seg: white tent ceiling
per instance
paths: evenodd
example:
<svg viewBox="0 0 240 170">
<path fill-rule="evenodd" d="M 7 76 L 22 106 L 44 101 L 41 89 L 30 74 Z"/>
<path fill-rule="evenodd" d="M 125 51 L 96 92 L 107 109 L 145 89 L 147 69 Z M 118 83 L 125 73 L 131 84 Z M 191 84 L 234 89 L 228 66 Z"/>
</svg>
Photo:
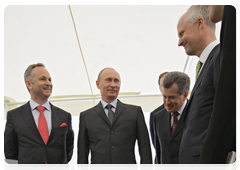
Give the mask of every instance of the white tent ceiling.
<svg viewBox="0 0 240 170">
<path fill-rule="evenodd" d="M 52 96 L 65 95 L 79 95 L 86 94 L 91 95 L 91 92 L 83 59 L 84 58 L 89 76 L 93 94 L 100 94 L 95 84 L 98 72 L 105 67 L 114 67 L 121 75 L 122 83 L 120 92 L 141 92 L 140 95 L 145 94 L 160 94 L 157 82 L 159 74 L 165 71 L 183 71 L 187 56 L 183 48 L 177 46 L 178 40 L 176 27 L 179 17 L 186 11 L 189 6 L 166 6 L 162 5 L 134 6 L 74 6 L 60 5 L 58 6 L 7 6 L 4 12 L 4 95 L 11 97 L 17 101 L 27 101 L 29 97 L 23 78 L 23 73 L 29 64 L 40 62 L 44 63 L 52 76 L 54 88 Z M 70 10 L 71 9 L 82 51 L 81 54 Z M 194 81 L 194 67 L 186 72 L 191 76 L 192 82 Z M 216 32 L 218 39 L 219 35 L 219 23 Z"/>
</svg>

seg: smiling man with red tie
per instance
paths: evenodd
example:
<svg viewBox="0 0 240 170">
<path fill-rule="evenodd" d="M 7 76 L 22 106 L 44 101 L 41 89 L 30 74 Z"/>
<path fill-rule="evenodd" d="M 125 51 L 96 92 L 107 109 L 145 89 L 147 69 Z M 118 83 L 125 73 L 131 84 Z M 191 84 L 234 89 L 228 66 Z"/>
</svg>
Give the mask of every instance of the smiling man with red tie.
<svg viewBox="0 0 240 170">
<path fill-rule="evenodd" d="M 4 134 L 4 150 L 6 159 L 17 160 L 19 164 L 60 164 L 67 163 L 71 160 L 73 152 L 73 145 L 74 135 L 71 122 L 71 114 L 59 108 L 52 105 L 48 100 L 52 92 L 52 87 L 53 87 L 50 75 L 42 63 L 37 63 L 29 66 L 26 70 L 24 75 L 25 83 L 30 94 L 31 98 L 29 102 L 7 113 L 7 121 Z"/>
</svg>

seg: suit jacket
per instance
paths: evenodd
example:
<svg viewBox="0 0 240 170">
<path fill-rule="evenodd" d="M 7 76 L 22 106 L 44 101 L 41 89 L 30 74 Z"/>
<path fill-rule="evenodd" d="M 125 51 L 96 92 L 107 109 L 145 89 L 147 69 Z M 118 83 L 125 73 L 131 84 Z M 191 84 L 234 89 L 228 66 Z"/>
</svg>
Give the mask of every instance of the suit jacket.
<svg viewBox="0 0 240 170">
<path fill-rule="evenodd" d="M 183 131 L 184 126 L 183 123 L 183 119 L 185 112 L 183 111 L 175 130 L 173 134 L 172 135 L 171 128 L 171 113 L 170 113 L 166 111 L 168 110 L 164 109 L 155 114 L 154 117 L 154 129 L 155 139 L 154 137 L 155 142 L 154 142 L 156 153 L 156 164 L 178 164 L 179 162 L 179 149 Z M 186 107 L 186 105 L 184 109 L 185 111 Z"/>
<path fill-rule="evenodd" d="M 218 163 L 222 164 L 226 163 L 227 156 L 230 151 L 236 151 L 236 10 L 234 6 L 225 5 L 224 10 L 221 30 L 220 45 L 221 45 L 220 50 L 220 68 L 221 66 L 218 82 L 215 96 L 214 107 L 212 115 L 210 120 L 206 139 L 202 150 L 200 159 L 200 163 L 206 164 L 209 163 L 214 164 Z"/>
<path fill-rule="evenodd" d="M 179 158 L 179 164 L 195 164 L 199 162 L 200 154 L 206 135 L 209 121 L 213 108 L 214 98 L 216 87 L 219 69 L 218 61 L 219 59 L 219 45 L 213 48 L 207 59 L 193 88 L 186 111 L 186 113 L 183 120 L 184 122 L 185 129 L 183 133 L 180 147 Z"/>
<path fill-rule="evenodd" d="M 114 115 L 112 126 L 110 123 L 102 106 L 101 102 L 96 106 L 81 113 L 80 114 L 80 120 L 78 140 L 78 164 L 87 164 L 88 160 L 89 150 L 91 151 L 91 163 L 96 164 L 136 164 L 134 149 L 136 140 L 138 140 L 139 151 L 141 159 L 141 163 L 149 164 L 152 163 L 151 149 L 150 146 L 149 136 L 145 122 L 143 113 L 141 107 L 137 106 L 124 104 L 118 100 L 116 111 Z"/>
<path fill-rule="evenodd" d="M 152 143 L 155 149 L 154 139 L 155 140 L 153 125 L 153 116 L 158 112 L 163 109 L 165 109 L 164 106 L 164 104 L 163 104 L 150 113 L 149 123 L 149 127 L 150 133 L 152 139 Z M 156 157 L 155 156 L 154 165 L 154 170 L 159 170 L 159 165 L 158 165 Z"/>
<path fill-rule="evenodd" d="M 63 110 L 59 108 L 54 106 L 50 103 L 51 107 L 52 117 L 52 129 L 46 146 L 38 130 L 32 114 L 29 102 L 7 113 L 7 119 L 6 126 L 4 134 L 4 150 L 6 159 L 11 159 L 18 160 L 19 164 L 46 164 L 46 160 L 48 164 L 57 164 L 68 163 L 71 159 L 73 152 L 73 144 L 74 136 L 71 123 L 71 115 Z M 61 123 L 65 123 L 68 125 L 65 127 L 60 127 Z"/>
</svg>

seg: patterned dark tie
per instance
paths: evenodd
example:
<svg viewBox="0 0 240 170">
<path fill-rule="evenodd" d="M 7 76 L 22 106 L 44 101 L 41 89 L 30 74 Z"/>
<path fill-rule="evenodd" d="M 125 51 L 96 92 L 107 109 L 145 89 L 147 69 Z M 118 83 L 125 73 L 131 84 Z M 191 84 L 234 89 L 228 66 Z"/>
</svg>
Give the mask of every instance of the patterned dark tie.
<svg viewBox="0 0 240 170">
<path fill-rule="evenodd" d="M 37 106 L 37 110 L 39 110 L 40 114 L 38 120 L 38 129 L 41 136 L 45 144 L 47 144 L 47 143 L 49 136 L 48 128 L 46 119 L 43 113 L 43 112 L 45 108 L 44 106 Z"/>
<path fill-rule="evenodd" d="M 174 112 L 173 114 L 172 112 L 173 118 L 172 131 L 172 135 L 174 132 L 178 122 L 178 118 L 177 118 L 179 114 L 178 112 Z"/>
<path fill-rule="evenodd" d="M 113 120 L 114 113 L 111 108 L 114 107 L 110 104 L 109 103 L 106 107 L 108 110 L 108 118 L 111 124 L 112 124 L 112 120 Z"/>
<path fill-rule="evenodd" d="M 203 64 L 201 61 L 198 61 L 196 68 L 196 77 L 195 81 L 197 81 L 198 75 Z"/>
</svg>

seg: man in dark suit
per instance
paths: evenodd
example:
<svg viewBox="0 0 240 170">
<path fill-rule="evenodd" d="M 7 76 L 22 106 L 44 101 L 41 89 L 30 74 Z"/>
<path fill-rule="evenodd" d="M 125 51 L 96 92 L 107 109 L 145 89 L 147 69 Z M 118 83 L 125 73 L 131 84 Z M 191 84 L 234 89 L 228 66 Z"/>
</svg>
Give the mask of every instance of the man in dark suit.
<svg viewBox="0 0 240 170">
<path fill-rule="evenodd" d="M 210 5 L 210 17 L 211 21 L 215 22 L 222 20 L 222 24 L 220 38 L 220 59 L 219 63 L 220 67 L 220 71 L 216 90 L 215 95 L 213 112 L 208 127 L 206 139 L 203 146 L 199 163 L 206 164 L 218 164 L 231 163 L 231 161 L 227 162 L 228 154 L 232 151 L 236 151 L 236 10 L 234 6 L 228 5 Z M 234 157 L 232 161 L 235 161 Z"/>
<path fill-rule="evenodd" d="M 153 122 L 153 117 L 155 114 L 156 113 L 163 109 L 164 109 L 164 104 L 163 104 L 150 113 L 149 123 L 149 127 L 150 133 L 152 139 L 152 143 L 155 149 L 154 139 L 155 137 L 154 138 Z M 164 77 L 168 72 L 163 72 L 163 73 L 159 75 L 158 79 L 158 83 L 161 94 L 162 92 L 161 88 L 162 89 L 161 85 Z M 159 164 L 158 166 L 156 158 L 155 156 L 154 165 L 154 170 L 159 170 Z"/>
<path fill-rule="evenodd" d="M 185 107 L 187 104 L 187 99 L 190 83 L 190 78 L 185 73 L 177 72 L 169 72 L 164 78 L 162 85 L 162 90 L 164 105 L 166 109 L 161 110 L 154 115 L 154 127 L 155 139 L 156 161 L 157 164 L 179 164 L 179 148 L 183 131 L 183 123 L 182 119 L 184 112 Z"/>
<path fill-rule="evenodd" d="M 122 103 L 121 101 L 117 99 L 121 82 L 119 73 L 111 68 L 104 68 L 99 74 L 96 82 L 97 86 L 101 93 L 101 101 L 95 106 L 81 113 L 80 114 L 80 120 L 78 140 L 78 164 L 88 164 L 89 149 L 91 152 L 91 164 L 136 164 L 134 149 L 136 140 L 138 141 L 138 146 L 141 159 L 139 163 L 146 164 L 151 164 L 152 160 L 149 136 L 141 107 Z"/>
<path fill-rule="evenodd" d="M 215 36 L 215 24 L 211 23 L 209 19 L 209 15 L 208 6 L 195 5 L 190 7 L 186 13 L 181 17 L 178 23 L 177 27 L 179 39 L 179 46 L 184 46 L 186 54 L 191 55 L 195 55 L 199 57 L 199 61 L 196 72 L 197 72 L 196 77 L 197 79 L 192 91 L 189 99 L 189 103 L 183 120 L 185 126 L 180 146 L 179 157 L 179 163 L 184 164 L 194 164 L 199 163 L 200 153 L 205 139 L 210 118 L 213 108 L 214 98 L 216 87 L 219 69 L 218 63 L 219 57 L 219 46 Z"/>
<path fill-rule="evenodd" d="M 25 83 L 30 94 L 31 98 L 29 102 L 7 113 L 7 120 L 4 135 L 4 150 L 6 159 L 18 160 L 18 164 L 59 164 L 68 163 L 71 159 L 73 152 L 73 144 L 74 136 L 71 123 L 71 115 L 67 112 L 56 107 L 51 104 L 48 99 L 52 92 L 52 83 L 50 75 L 43 64 L 39 63 L 30 65 L 26 70 L 24 75 Z"/>
</svg>

